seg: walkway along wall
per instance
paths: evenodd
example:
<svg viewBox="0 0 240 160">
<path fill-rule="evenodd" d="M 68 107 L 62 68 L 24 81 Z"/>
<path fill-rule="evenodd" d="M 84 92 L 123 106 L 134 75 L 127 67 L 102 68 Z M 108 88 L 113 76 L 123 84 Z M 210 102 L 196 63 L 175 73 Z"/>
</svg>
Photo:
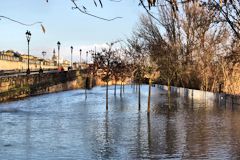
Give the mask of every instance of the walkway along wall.
<svg viewBox="0 0 240 160">
<path fill-rule="evenodd" d="M 71 71 L 58 72 L 52 73 L 48 73 L 29 75 L 12 76 L 1 78 L 0 79 L 0 102 L 14 100 L 30 96 L 48 93 L 50 93 L 68 90 L 76 89 L 85 87 L 85 78 L 81 76 L 80 71 L 73 70 Z M 91 89 L 92 85 L 88 82 L 89 86 L 86 87 Z M 92 78 L 87 78 L 90 79 Z"/>
<path fill-rule="evenodd" d="M 183 97 L 191 98 L 195 100 L 204 100 L 208 103 L 218 103 L 222 105 L 229 106 L 239 106 L 240 108 L 240 96 L 238 95 L 233 95 L 221 93 L 216 93 L 204 91 L 191 89 L 178 87 L 171 86 L 171 93 L 176 93 Z M 157 86 L 164 90 L 168 90 L 168 86 L 163 85 L 159 85 Z"/>
</svg>

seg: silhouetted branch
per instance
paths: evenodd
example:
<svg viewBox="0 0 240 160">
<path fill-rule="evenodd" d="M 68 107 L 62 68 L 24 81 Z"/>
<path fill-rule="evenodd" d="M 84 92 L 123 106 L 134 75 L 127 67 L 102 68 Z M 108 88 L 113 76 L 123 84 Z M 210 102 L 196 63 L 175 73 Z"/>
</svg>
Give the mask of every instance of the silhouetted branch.
<svg viewBox="0 0 240 160">
<path fill-rule="evenodd" d="M 159 19 L 157 18 L 152 14 L 150 12 L 144 4 L 143 0 L 138 0 L 140 1 L 140 5 L 143 6 L 143 7 L 148 14 L 149 15 L 158 22 L 160 23 Z"/>
<path fill-rule="evenodd" d="M 224 21 L 228 23 L 233 32 L 239 40 L 240 38 L 240 32 L 239 32 L 240 30 L 239 25 L 237 23 L 239 22 L 238 17 L 239 19 L 239 15 L 238 13 L 240 12 L 239 8 L 238 8 L 233 4 L 235 3 L 231 3 L 231 5 L 234 9 L 235 13 L 232 14 L 227 11 L 231 9 L 227 8 L 226 9 L 225 11 L 223 8 L 224 7 L 220 5 L 222 4 L 217 3 L 217 1 L 216 0 L 212 1 L 215 3 L 212 4 L 214 8 L 220 12 L 224 18 Z M 227 5 L 226 7 L 228 7 Z"/>
<path fill-rule="evenodd" d="M 96 18 L 107 21 L 111 21 L 122 18 L 123 17 L 116 17 L 109 19 L 98 16 L 91 13 L 87 12 L 85 6 L 83 11 L 82 9 L 81 9 L 75 1 L 76 0 L 71 0 L 71 1 L 74 5 L 73 9 L 77 9 L 78 10 L 82 13 L 93 17 Z M 99 0 L 99 1 L 101 5 L 102 8 L 102 4 L 101 0 Z M 116 2 L 120 2 L 121 0 L 118 1 L 110 0 Z M 95 4 L 96 6 L 96 3 Z"/>
<path fill-rule="evenodd" d="M 42 24 L 42 22 L 36 22 L 29 24 L 24 23 L 13 19 L 5 16 L 0 16 L 0 21 L 2 17 L 3 18 L 11 21 L 25 26 L 32 26 L 38 24 Z"/>
</svg>

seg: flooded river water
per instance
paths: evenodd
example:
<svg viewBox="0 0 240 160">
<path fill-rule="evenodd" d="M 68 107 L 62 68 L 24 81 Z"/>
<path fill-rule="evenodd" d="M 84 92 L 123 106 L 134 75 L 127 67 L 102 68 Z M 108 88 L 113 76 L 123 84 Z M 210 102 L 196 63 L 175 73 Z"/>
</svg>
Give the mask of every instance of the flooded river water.
<svg viewBox="0 0 240 160">
<path fill-rule="evenodd" d="M 113 95 L 114 87 L 110 87 L 109 94 L 109 111 L 106 113 L 105 104 L 105 87 L 96 87 L 88 91 L 88 96 L 85 100 L 84 90 L 75 90 L 33 97 L 18 101 L 0 104 L 0 160 L 36 159 L 41 160 L 49 159 L 53 160 L 62 159 L 154 159 L 240 159 L 240 110 L 238 107 L 226 106 L 220 106 L 204 101 L 198 101 L 184 98 L 174 95 L 171 98 L 171 103 L 170 108 L 166 92 L 157 87 L 152 87 L 151 112 L 150 116 L 147 116 L 147 104 L 148 86 L 142 86 L 142 93 L 141 98 L 142 102 L 140 112 L 138 109 L 138 102 L 136 90 L 127 85 L 121 99 L 118 92 L 117 96 Z"/>
</svg>

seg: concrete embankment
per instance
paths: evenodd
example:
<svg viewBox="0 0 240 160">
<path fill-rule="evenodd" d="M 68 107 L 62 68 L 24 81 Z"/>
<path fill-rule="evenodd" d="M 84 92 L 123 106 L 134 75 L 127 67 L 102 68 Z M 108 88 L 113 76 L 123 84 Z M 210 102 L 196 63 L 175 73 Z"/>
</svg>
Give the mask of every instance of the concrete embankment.
<svg viewBox="0 0 240 160">
<path fill-rule="evenodd" d="M 192 89 L 177 87 L 171 86 L 171 93 L 176 93 L 183 97 L 185 97 L 197 100 L 205 100 L 207 104 L 208 103 L 217 103 L 215 102 L 222 104 L 220 105 L 231 106 L 240 106 L 240 96 L 238 95 L 233 95 L 221 93 L 216 93 L 204 91 Z M 156 85 L 159 87 L 164 90 L 168 90 L 168 86 L 162 85 Z"/>
<path fill-rule="evenodd" d="M 29 75 L 12 76 L 4 77 L 0 78 L 0 102 L 15 100 L 20 99 L 26 97 L 42 94 L 50 93 L 68 90 L 76 89 L 80 88 L 84 88 L 87 83 L 87 85 L 88 89 L 92 87 L 92 78 L 83 78 L 85 77 L 80 74 L 80 71 L 72 70 L 73 71 L 68 71 L 52 73 L 48 73 Z M 85 82 L 88 81 L 90 82 Z"/>
</svg>

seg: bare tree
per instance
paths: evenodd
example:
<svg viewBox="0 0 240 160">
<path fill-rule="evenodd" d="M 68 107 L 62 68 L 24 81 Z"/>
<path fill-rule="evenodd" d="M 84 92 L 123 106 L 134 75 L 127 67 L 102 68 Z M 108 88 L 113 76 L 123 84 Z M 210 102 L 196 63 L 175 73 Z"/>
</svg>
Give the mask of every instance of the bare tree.
<svg viewBox="0 0 240 160">
<path fill-rule="evenodd" d="M 140 17 L 140 23 L 137 29 L 133 32 L 134 38 L 132 38 L 132 43 L 135 39 L 142 44 L 141 49 L 144 48 L 146 53 L 150 53 L 150 59 L 152 63 L 156 64 L 160 73 L 160 83 L 168 85 L 170 91 L 170 85 L 175 85 L 215 92 L 218 91 L 219 84 L 224 83 L 224 90 L 230 93 L 236 93 L 232 88 L 238 84 L 237 66 L 239 66 L 240 59 L 239 54 L 239 39 L 237 38 L 237 34 L 230 34 L 234 30 L 228 27 L 229 23 L 223 19 L 222 15 L 218 15 L 219 11 L 208 5 L 204 5 L 204 3 L 199 1 L 189 1 L 185 3 L 177 3 L 177 9 L 181 8 L 181 12 L 177 12 L 176 8 L 172 8 L 172 5 L 167 2 L 158 3 L 159 18 L 156 24 L 154 18 L 148 15 Z M 237 5 L 236 2 L 229 3 L 230 7 L 235 7 L 234 14 L 238 13 Z M 228 7 L 225 1 L 221 6 L 224 7 Z M 236 31 L 238 21 L 234 22 Z"/>
<path fill-rule="evenodd" d="M 103 73 L 102 77 L 101 77 L 104 82 L 106 82 L 106 110 L 108 110 L 108 92 L 109 82 L 111 79 L 113 71 L 112 69 L 113 67 L 111 66 L 115 63 L 113 63 L 115 60 L 115 52 L 113 48 L 114 44 L 118 43 L 118 41 L 116 41 L 109 44 L 108 43 L 108 48 L 103 49 L 102 52 L 98 53 L 94 58 L 96 58 L 93 60 L 97 63 L 98 69 L 101 69 Z"/>
</svg>

